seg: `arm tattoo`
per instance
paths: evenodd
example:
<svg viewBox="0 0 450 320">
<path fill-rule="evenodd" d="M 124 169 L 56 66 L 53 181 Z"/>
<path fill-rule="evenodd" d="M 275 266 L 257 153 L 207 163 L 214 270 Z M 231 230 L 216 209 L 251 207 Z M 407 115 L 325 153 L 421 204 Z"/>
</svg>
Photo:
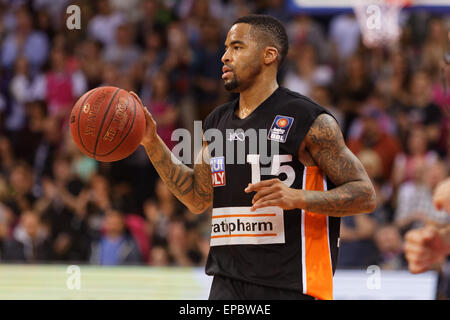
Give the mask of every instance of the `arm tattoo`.
<svg viewBox="0 0 450 320">
<path fill-rule="evenodd" d="M 306 136 L 306 147 L 311 155 L 315 162 L 329 179 L 336 185 L 336 188 L 328 191 L 305 191 L 305 209 L 312 212 L 323 213 L 328 215 L 341 216 L 350 215 L 359 213 L 370 212 L 374 209 L 375 201 L 375 193 L 371 182 L 364 168 L 359 160 L 346 146 L 342 134 L 338 125 L 332 117 L 326 114 L 321 114 L 314 122 Z"/>
<path fill-rule="evenodd" d="M 208 209 L 212 204 L 213 191 L 211 177 L 210 166 L 202 161 L 200 164 L 195 164 L 193 170 L 180 162 L 172 162 L 172 153 L 162 141 L 158 136 L 158 141 L 145 148 L 149 157 L 160 177 L 174 195 L 193 212 L 200 213 Z M 205 144 L 199 157 L 205 150 Z"/>
</svg>

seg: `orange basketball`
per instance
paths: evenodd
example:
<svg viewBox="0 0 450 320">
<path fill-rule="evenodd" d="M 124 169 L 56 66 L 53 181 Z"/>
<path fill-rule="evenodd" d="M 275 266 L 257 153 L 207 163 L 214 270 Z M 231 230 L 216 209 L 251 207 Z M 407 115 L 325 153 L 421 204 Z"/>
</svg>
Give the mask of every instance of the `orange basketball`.
<svg viewBox="0 0 450 320">
<path fill-rule="evenodd" d="M 125 158 L 134 152 L 138 147 L 141 141 L 146 127 L 145 116 L 141 106 L 137 100 L 129 93 L 122 89 L 114 87 L 99 87 L 87 92 L 77 101 L 72 110 L 70 118 L 70 129 L 73 140 L 81 151 L 86 155 L 100 161 L 107 162 L 117 161 Z"/>
</svg>

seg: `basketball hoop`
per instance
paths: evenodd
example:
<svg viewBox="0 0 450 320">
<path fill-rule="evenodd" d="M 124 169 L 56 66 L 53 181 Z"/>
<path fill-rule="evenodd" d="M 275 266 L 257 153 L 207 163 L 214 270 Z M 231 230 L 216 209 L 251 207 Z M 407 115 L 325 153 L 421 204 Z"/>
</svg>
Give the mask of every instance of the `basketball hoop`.
<svg viewBox="0 0 450 320">
<path fill-rule="evenodd" d="M 399 23 L 399 16 L 402 8 L 412 5 L 412 0 L 354 0 L 354 10 L 361 29 L 363 42 L 366 47 L 373 48 L 383 46 L 394 46 L 401 34 L 401 29 Z"/>
</svg>

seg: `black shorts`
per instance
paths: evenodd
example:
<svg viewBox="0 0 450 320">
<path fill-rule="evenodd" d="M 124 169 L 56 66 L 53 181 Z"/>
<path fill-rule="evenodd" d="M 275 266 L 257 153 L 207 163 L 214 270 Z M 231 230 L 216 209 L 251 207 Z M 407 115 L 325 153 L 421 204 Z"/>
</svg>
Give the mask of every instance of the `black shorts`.
<svg viewBox="0 0 450 320">
<path fill-rule="evenodd" d="M 215 275 L 213 279 L 210 291 L 209 300 L 315 300 L 315 298 L 307 295 L 305 295 L 298 291 L 264 286 L 251 283 L 226 277 Z"/>
</svg>

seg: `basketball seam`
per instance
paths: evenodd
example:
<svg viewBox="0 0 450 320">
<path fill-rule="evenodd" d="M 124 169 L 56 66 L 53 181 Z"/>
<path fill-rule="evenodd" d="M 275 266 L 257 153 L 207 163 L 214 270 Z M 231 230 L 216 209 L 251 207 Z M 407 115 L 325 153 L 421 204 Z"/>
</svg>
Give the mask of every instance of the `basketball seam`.
<svg viewBox="0 0 450 320">
<path fill-rule="evenodd" d="M 127 137 L 130 133 L 132 131 L 136 116 L 136 102 L 134 98 L 133 97 L 134 103 L 134 114 L 132 122 L 127 133 L 118 144 L 116 147 L 107 153 L 103 154 L 99 154 L 97 155 L 103 157 L 108 155 L 115 151 L 123 142 Z"/>
<path fill-rule="evenodd" d="M 79 109 L 79 112 L 77 122 L 77 131 L 79 139 L 80 142 L 84 150 L 88 152 L 88 153 L 92 153 L 92 152 L 88 150 L 88 149 L 84 144 L 81 135 L 80 130 L 80 126 L 79 121 L 80 123 L 81 114 L 83 106 L 85 103 L 89 98 L 96 90 L 94 89 L 85 99 L 82 103 Z"/>
<path fill-rule="evenodd" d="M 116 91 L 111 99 L 106 111 L 105 112 L 100 126 L 96 140 L 94 147 L 93 158 L 96 159 L 96 151 L 98 143 L 99 138 L 101 134 L 104 123 L 107 116 L 110 108 L 117 94 L 121 89 L 120 88 L 116 90 Z"/>
</svg>

